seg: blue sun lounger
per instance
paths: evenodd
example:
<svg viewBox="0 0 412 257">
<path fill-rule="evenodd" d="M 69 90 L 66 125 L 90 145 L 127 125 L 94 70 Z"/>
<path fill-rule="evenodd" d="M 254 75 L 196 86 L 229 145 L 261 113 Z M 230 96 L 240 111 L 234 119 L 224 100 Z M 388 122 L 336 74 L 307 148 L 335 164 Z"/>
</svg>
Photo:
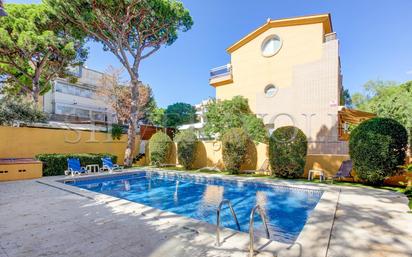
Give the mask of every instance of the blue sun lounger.
<svg viewBox="0 0 412 257">
<path fill-rule="evenodd" d="M 116 171 L 120 171 L 123 170 L 123 167 L 116 164 L 113 164 L 112 159 L 109 157 L 103 157 L 105 158 L 101 158 L 103 166 L 102 169 L 104 170 L 108 170 L 110 172 Z"/>
<path fill-rule="evenodd" d="M 87 170 L 83 167 L 81 167 L 80 160 L 77 158 L 68 158 L 67 160 L 68 168 L 65 172 L 65 175 L 67 175 L 71 174 L 73 176 L 76 174 L 83 174 L 87 172 Z"/>
</svg>

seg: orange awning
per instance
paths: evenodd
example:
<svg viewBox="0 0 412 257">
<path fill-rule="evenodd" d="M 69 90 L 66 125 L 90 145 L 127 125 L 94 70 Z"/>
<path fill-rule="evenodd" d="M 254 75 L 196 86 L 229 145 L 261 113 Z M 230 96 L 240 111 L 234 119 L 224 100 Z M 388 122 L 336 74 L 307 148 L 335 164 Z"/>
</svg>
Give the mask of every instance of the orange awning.
<svg viewBox="0 0 412 257">
<path fill-rule="evenodd" d="M 345 141 L 349 140 L 349 135 L 348 131 L 345 131 L 345 124 L 351 124 L 356 125 L 361 123 L 366 120 L 373 118 L 377 116 L 376 114 L 362 111 L 353 109 L 342 108 L 338 113 L 339 135 L 339 140 Z"/>
</svg>

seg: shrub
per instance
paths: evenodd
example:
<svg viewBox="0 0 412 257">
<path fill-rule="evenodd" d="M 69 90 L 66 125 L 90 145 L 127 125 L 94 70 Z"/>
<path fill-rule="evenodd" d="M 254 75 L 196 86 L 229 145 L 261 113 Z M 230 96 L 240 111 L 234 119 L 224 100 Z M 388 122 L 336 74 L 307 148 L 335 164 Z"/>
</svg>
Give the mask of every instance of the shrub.
<svg viewBox="0 0 412 257">
<path fill-rule="evenodd" d="M 247 147 L 250 140 L 247 134 L 243 129 L 239 128 L 233 128 L 228 130 L 223 136 L 222 141 L 223 161 L 227 170 L 232 174 L 236 174 L 238 173 L 247 153 Z"/>
<path fill-rule="evenodd" d="M 35 122 L 43 123 L 47 121 L 47 119 L 43 112 L 36 107 L 34 103 L 24 99 L 20 98 L 16 98 L 6 97 L 0 101 L 0 125 L 12 125 L 17 122 L 30 123 L 37 123 Z"/>
<path fill-rule="evenodd" d="M 195 159 L 196 149 L 197 144 L 198 140 L 196 135 L 193 131 L 189 130 L 186 130 L 181 132 L 176 135 L 175 140 L 177 143 L 177 151 L 179 163 L 184 166 L 185 169 L 189 169 L 192 168 L 193 163 Z"/>
<path fill-rule="evenodd" d="M 398 167 L 404 164 L 406 155 L 407 143 L 407 130 L 398 122 L 389 118 L 373 118 L 362 123 L 352 131 L 349 144 L 349 152 L 354 165 L 354 169 L 359 178 L 371 184 L 381 184 L 385 178 L 394 175 L 398 172 Z"/>
<path fill-rule="evenodd" d="M 291 126 L 279 127 L 275 132 L 273 132 L 269 140 L 269 153 L 270 165 L 275 176 L 286 178 L 297 178 L 303 175 L 307 152 L 308 144 L 305 134 L 298 128 Z"/>
<path fill-rule="evenodd" d="M 123 133 L 123 127 L 121 125 L 117 124 L 112 124 L 112 127 L 110 131 L 111 131 L 111 136 L 113 140 L 120 140 Z"/>
<path fill-rule="evenodd" d="M 36 155 L 36 159 L 37 159 L 43 162 L 43 176 L 51 176 L 64 175 L 64 171 L 67 170 L 67 158 L 79 158 L 81 165 L 84 166 L 94 164 L 99 164 L 99 166 L 102 166 L 101 158 L 109 156 L 115 164 L 117 160 L 117 156 L 109 154 L 101 154 L 88 153 L 84 154 L 42 154 Z"/>
<path fill-rule="evenodd" d="M 171 151 L 171 146 L 172 142 L 168 135 L 161 131 L 159 131 L 153 135 L 149 141 L 149 153 L 151 164 L 154 165 L 159 166 L 164 163 L 168 161 Z"/>
<path fill-rule="evenodd" d="M 259 118 L 254 114 L 252 112 L 249 107 L 248 100 L 241 96 L 234 96 L 231 100 L 215 101 L 210 101 L 207 106 L 206 118 L 207 122 L 204 128 L 206 135 L 220 138 L 228 129 L 235 128 L 244 128 L 252 140 L 260 142 L 267 142 L 267 132 L 263 120 Z"/>
<path fill-rule="evenodd" d="M 253 114 L 247 114 L 249 115 L 244 115 L 242 119 L 243 121 L 243 127 L 247 132 L 250 138 L 258 142 L 267 143 L 268 136 L 264 123 L 262 119 Z"/>
</svg>

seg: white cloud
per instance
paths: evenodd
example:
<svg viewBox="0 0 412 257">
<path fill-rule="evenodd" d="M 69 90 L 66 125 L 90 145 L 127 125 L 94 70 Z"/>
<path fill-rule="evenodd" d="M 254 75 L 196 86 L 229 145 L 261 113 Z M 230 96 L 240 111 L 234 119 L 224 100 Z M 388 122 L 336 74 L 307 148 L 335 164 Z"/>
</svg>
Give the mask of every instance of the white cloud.
<svg viewBox="0 0 412 257">
<path fill-rule="evenodd" d="M 412 70 L 410 70 L 406 72 L 406 74 L 411 75 L 412 75 Z"/>
</svg>

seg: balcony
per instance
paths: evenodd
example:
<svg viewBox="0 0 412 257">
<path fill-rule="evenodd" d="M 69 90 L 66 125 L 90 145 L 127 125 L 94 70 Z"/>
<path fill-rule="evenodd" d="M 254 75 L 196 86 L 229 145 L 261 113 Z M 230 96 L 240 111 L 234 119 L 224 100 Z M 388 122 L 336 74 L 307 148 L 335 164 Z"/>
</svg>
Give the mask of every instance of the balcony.
<svg viewBox="0 0 412 257">
<path fill-rule="evenodd" d="M 335 40 L 337 39 L 337 35 L 336 32 L 331 32 L 333 33 L 326 34 L 324 37 L 324 42 L 326 42 L 330 41 Z"/>
<path fill-rule="evenodd" d="M 210 70 L 210 77 L 209 82 L 212 86 L 216 87 L 228 84 L 233 82 L 232 68 L 230 64 L 226 64 L 228 65 L 221 66 Z"/>
</svg>

